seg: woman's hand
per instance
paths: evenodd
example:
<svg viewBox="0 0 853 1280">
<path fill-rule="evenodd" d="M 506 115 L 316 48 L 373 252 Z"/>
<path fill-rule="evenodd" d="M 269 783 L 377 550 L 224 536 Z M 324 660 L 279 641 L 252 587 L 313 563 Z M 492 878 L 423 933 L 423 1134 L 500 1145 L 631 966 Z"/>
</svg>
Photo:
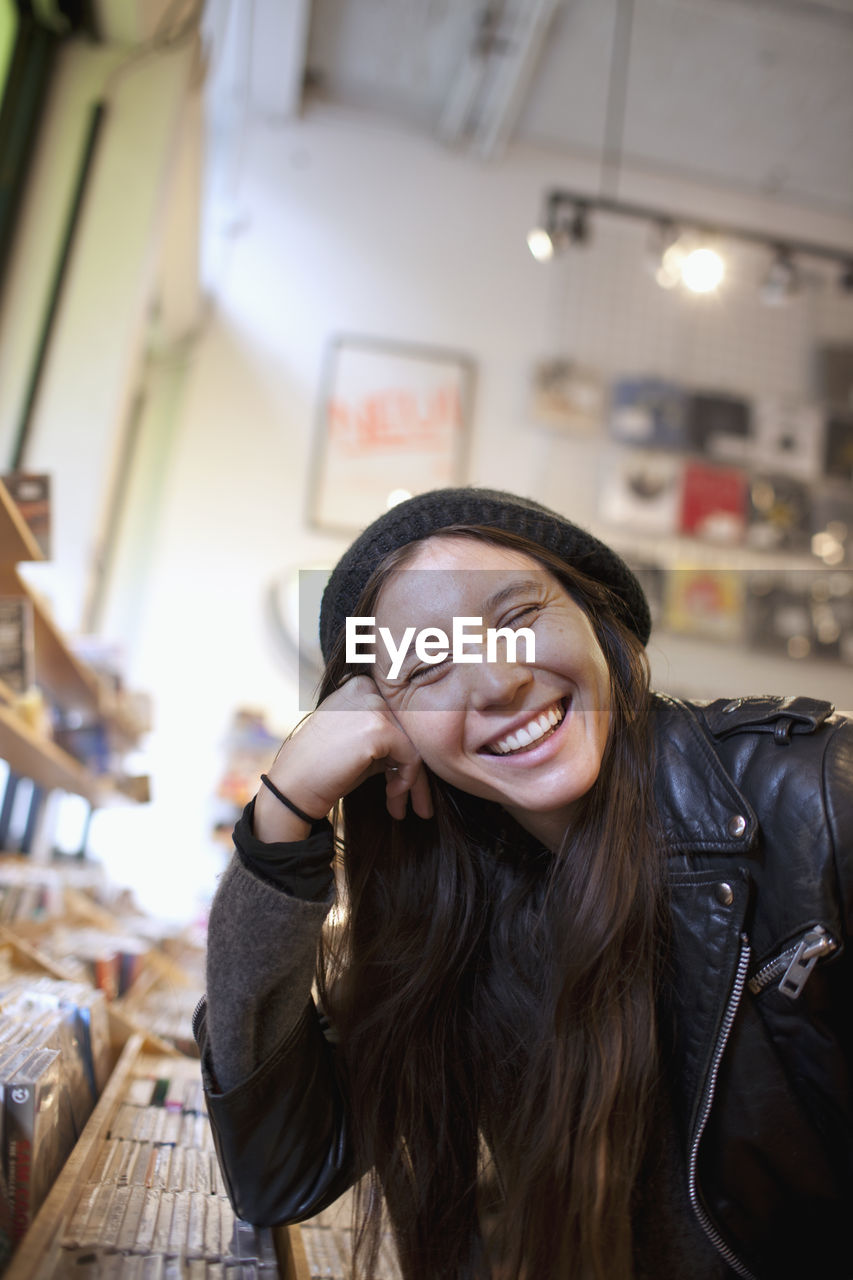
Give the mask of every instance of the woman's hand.
<svg viewBox="0 0 853 1280">
<path fill-rule="evenodd" d="M 360 785 L 366 778 L 382 772 L 386 773 L 386 805 L 393 818 L 404 818 L 409 793 L 415 813 L 424 818 L 432 817 L 432 801 L 424 763 L 370 677 L 355 676 L 324 700 L 283 744 L 269 772 L 270 780 L 305 813 L 318 819 L 326 815 L 338 800 Z M 309 831 L 307 826 L 262 786 L 255 801 L 254 834 L 264 842 L 303 839 Z"/>
</svg>

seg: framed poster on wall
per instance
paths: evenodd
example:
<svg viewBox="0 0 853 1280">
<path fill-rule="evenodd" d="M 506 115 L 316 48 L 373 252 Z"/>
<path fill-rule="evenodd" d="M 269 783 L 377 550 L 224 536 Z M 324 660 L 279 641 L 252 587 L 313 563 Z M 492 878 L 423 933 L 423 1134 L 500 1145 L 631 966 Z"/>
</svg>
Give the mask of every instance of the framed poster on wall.
<svg viewBox="0 0 853 1280">
<path fill-rule="evenodd" d="M 346 533 L 359 531 L 394 503 L 394 495 L 407 495 L 464 483 L 473 388 L 473 361 L 458 353 L 437 348 L 347 335 L 334 338 L 327 349 L 321 382 L 314 459 L 309 493 L 308 522 L 324 530 Z"/>
</svg>

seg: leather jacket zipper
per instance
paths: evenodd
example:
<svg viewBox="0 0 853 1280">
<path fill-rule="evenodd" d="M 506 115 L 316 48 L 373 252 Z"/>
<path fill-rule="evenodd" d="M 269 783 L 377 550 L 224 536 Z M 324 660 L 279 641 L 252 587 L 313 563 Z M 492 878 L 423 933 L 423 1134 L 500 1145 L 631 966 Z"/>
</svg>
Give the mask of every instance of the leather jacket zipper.
<svg viewBox="0 0 853 1280">
<path fill-rule="evenodd" d="M 805 934 L 776 957 L 761 966 L 749 981 L 748 988 L 752 994 L 758 994 L 778 979 L 778 990 L 792 1000 L 797 999 L 819 959 L 837 950 L 837 944 L 822 925 L 816 925 L 809 929 Z"/>
<path fill-rule="evenodd" d="M 715 1227 L 699 1200 L 697 1184 L 697 1172 L 698 1150 L 711 1108 L 720 1065 L 745 985 L 750 956 L 750 946 L 746 935 L 741 935 L 741 947 L 735 979 L 718 1035 L 703 1097 L 699 1112 L 699 1119 L 690 1149 L 688 1171 L 688 1189 L 691 1205 L 705 1234 L 717 1251 L 734 1271 L 745 1280 L 757 1280 L 754 1276 L 725 1242 Z"/>
</svg>

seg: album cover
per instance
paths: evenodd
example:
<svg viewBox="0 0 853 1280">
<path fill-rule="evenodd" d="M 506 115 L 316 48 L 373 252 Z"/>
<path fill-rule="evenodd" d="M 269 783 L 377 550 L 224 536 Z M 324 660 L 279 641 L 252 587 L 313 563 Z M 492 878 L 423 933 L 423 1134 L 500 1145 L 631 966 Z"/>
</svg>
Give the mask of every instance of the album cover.
<svg viewBox="0 0 853 1280">
<path fill-rule="evenodd" d="M 841 483 L 831 484 L 827 483 L 814 490 L 811 496 L 811 551 L 829 567 L 853 562 L 853 493 L 850 486 Z"/>
<path fill-rule="evenodd" d="M 757 400 L 753 408 L 753 427 L 754 439 L 751 455 L 751 463 L 756 469 L 775 474 L 789 475 L 806 482 L 816 480 L 822 473 L 824 462 L 824 412 L 818 405 L 790 397 L 762 397 Z"/>
<path fill-rule="evenodd" d="M 770 552 L 784 550 L 800 552 L 808 550 L 811 534 L 811 493 L 808 487 L 792 476 L 761 474 L 752 474 L 749 479 L 746 541 L 748 545 L 758 550 Z"/>
<path fill-rule="evenodd" d="M 853 571 L 848 570 L 816 575 L 811 588 L 811 613 L 814 657 L 839 661 L 853 666 Z"/>
<path fill-rule="evenodd" d="M 768 572 L 751 575 L 747 605 L 747 629 L 750 640 L 756 647 L 783 652 L 792 659 L 828 659 L 853 664 L 853 571 L 849 570 Z"/>
<path fill-rule="evenodd" d="M 826 419 L 825 434 L 824 473 L 827 477 L 853 483 L 853 414 L 830 413 Z"/>
<path fill-rule="evenodd" d="M 603 379 L 597 369 L 569 359 L 555 358 L 537 363 L 533 369 L 531 393 L 531 415 L 537 423 L 571 432 L 592 433 L 601 429 L 605 413 L 605 392 Z"/>
<path fill-rule="evenodd" d="M 743 540 L 746 526 L 747 506 L 747 474 L 738 468 L 720 467 L 692 460 L 686 463 L 680 513 L 680 532 L 718 543 L 735 544 Z"/>
<path fill-rule="evenodd" d="M 714 640 L 735 641 L 742 639 L 744 632 L 745 579 L 742 571 L 707 568 L 674 568 L 666 571 L 664 590 L 663 625 L 670 631 Z"/>
<path fill-rule="evenodd" d="M 615 525 L 626 526 L 638 532 L 665 536 L 675 533 L 678 528 L 685 460 L 679 456 L 652 451 L 627 450 L 610 450 L 603 461 L 600 501 L 600 511 L 603 519 Z"/>
<path fill-rule="evenodd" d="M 781 652 L 792 658 L 801 660 L 810 656 L 812 648 L 812 630 L 808 594 L 805 582 L 795 574 L 768 573 L 751 576 L 747 601 L 747 633 L 751 644 L 757 648 Z"/>
<path fill-rule="evenodd" d="M 752 447 L 752 418 L 750 402 L 741 397 L 724 393 L 703 392 L 689 394 L 687 398 L 687 440 L 691 449 L 710 458 L 739 462 L 748 461 Z"/>
<path fill-rule="evenodd" d="M 687 396 L 682 386 L 667 380 L 649 377 L 628 377 L 616 380 L 611 388 L 610 429 L 612 437 L 621 443 L 663 449 L 682 450 L 688 446 L 687 431 Z"/>
</svg>

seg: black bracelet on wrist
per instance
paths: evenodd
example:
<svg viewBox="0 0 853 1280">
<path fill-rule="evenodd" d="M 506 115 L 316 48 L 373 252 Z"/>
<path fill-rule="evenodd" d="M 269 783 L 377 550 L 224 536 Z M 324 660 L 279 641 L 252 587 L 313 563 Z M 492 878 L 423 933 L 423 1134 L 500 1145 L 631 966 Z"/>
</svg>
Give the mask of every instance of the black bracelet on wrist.
<svg viewBox="0 0 853 1280">
<path fill-rule="evenodd" d="M 306 814 L 300 809 L 281 792 L 270 779 L 267 775 L 262 773 L 260 776 L 261 781 L 281 803 L 289 809 L 304 822 L 311 826 L 315 825 L 321 819 L 313 818 Z"/>
</svg>

